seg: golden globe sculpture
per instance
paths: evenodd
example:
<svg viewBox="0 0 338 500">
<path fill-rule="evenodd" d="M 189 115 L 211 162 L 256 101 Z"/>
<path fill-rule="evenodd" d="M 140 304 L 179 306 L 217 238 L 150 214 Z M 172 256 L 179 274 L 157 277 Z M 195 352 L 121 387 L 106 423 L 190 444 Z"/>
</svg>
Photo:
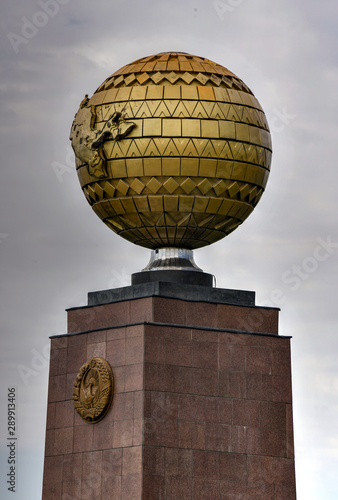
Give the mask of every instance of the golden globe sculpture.
<svg viewBox="0 0 338 500">
<path fill-rule="evenodd" d="M 76 168 L 83 192 L 95 212 L 109 228 L 127 240 L 150 249 L 172 247 L 190 250 L 208 245 L 226 236 L 239 226 L 251 213 L 262 195 L 268 179 L 272 154 L 270 133 L 266 117 L 258 101 L 244 82 L 226 68 L 207 59 L 179 52 L 169 52 L 143 58 L 121 68 L 103 82 L 91 98 L 85 97 L 74 120 L 70 136 L 76 157 Z"/>
</svg>

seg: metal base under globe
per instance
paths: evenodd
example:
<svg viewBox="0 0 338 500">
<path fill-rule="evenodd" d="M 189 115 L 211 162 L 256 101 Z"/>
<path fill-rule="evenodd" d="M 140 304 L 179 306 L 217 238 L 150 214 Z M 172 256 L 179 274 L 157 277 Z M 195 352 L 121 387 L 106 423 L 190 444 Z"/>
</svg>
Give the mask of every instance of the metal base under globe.
<svg viewBox="0 0 338 500">
<path fill-rule="evenodd" d="M 193 251 L 188 249 L 167 247 L 165 248 L 161 248 L 151 251 L 151 257 L 148 265 L 141 271 L 175 270 L 179 270 L 204 272 L 195 264 L 193 256 Z"/>
<path fill-rule="evenodd" d="M 160 281 L 195 285 L 212 287 L 214 279 L 213 275 L 204 272 L 195 264 L 193 256 L 193 251 L 188 249 L 167 247 L 169 248 L 161 248 L 151 251 L 151 257 L 147 266 L 140 272 L 132 274 L 131 285 Z"/>
</svg>

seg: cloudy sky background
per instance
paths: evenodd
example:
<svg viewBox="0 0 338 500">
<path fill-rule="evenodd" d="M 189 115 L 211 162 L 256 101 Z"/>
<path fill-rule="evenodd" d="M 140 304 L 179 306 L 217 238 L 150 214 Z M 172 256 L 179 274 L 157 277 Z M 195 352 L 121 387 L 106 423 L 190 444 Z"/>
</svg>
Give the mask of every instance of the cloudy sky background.
<svg viewBox="0 0 338 500">
<path fill-rule="evenodd" d="M 14 498 L 6 489 L 7 387 L 17 388 L 18 460 L 17 499 L 38 500 L 41 496 L 48 372 L 47 353 L 50 335 L 66 332 L 66 308 L 86 304 L 86 292 L 128 285 L 130 274 L 143 268 L 149 260 L 149 252 L 120 239 L 98 219 L 85 200 L 78 183 L 68 138 L 72 120 L 85 93 L 92 94 L 103 80 L 120 67 L 138 58 L 164 51 L 177 50 L 207 57 L 227 67 L 245 81 L 261 102 L 271 125 L 274 149 L 272 171 L 266 192 L 255 211 L 245 223 L 230 236 L 209 248 L 195 251 L 195 260 L 200 267 L 216 276 L 218 287 L 256 290 L 257 304 L 281 307 L 280 334 L 292 335 L 293 390 L 298 500 L 337 500 L 338 447 L 337 276 L 338 271 L 337 172 L 338 4 L 333 0 L 273 0 L 213 0 L 125 1 L 52 0 L 55 12 L 41 16 L 43 0 L 3 1 L 0 8 L 1 38 L 1 146 L 0 197 L 1 317 L 0 456 L 1 499 Z M 28 29 L 27 20 L 41 26 Z"/>
</svg>

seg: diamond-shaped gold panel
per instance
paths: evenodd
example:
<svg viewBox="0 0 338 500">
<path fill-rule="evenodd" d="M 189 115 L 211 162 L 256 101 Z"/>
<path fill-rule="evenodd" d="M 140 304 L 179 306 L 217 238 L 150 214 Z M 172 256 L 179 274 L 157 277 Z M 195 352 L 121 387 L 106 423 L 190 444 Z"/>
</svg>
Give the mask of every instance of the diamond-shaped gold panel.
<svg viewBox="0 0 338 500">
<path fill-rule="evenodd" d="M 93 183 L 93 188 L 98 197 L 99 198 L 103 198 L 104 196 L 104 191 L 100 185 L 99 183 L 95 183 L 94 185 Z"/>
<path fill-rule="evenodd" d="M 118 182 L 116 187 L 118 191 L 119 191 L 125 196 L 127 193 L 129 189 L 129 185 L 121 179 Z"/>
<path fill-rule="evenodd" d="M 114 197 L 115 192 L 116 190 L 114 186 L 108 181 L 106 181 L 103 186 L 105 192 L 108 196 L 109 197 Z"/>
<path fill-rule="evenodd" d="M 249 196 L 249 202 L 253 201 L 257 194 L 258 190 L 256 186 L 250 191 Z"/>
<path fill-rule="evenodd" d="M 243 201 L 249 193 L 250 189 L 249 185 L 247 184 L 243 186 L 240 190 L 240 197 Z"/>
<path fill-rule="evenodd" d="M 220 85 L 222 81 L 222 79 L 217 76 L 213 74 L 210 77 L 210 79 L 215 85 L 220 86 Z"/>
<path fill-rule="evenodd" d="M 141 85 L 148 81 L 150 77 L 148 74 L 149 73 L 140 73 L 142 74 L 137 77 L 138 82 L 141 84 Z"/>
<path fill-rule="evenodd" d="M 228 192 L 231 198 L 235 197 L 238 194 L 239 190 L 239 186 L 237 182 L 233 182 L 229 187 L 228 185 Z"/>
<path fill-rule="evenodd" d="M 145 185 L 155 194 L 156 194 L 162 186 L 162 185 L 156 178 L 152 177 L 148 183 Z"/>
<path fill-rule="evenodd" d="M 208 179 L 206 178 L 204 178 L 201 182 L 197 184 L 197 186 L 202 193 L 202 194 L 206 194 L 207 192 L 211 190 L 212 186 L 212 185 Z"/>
<path fill-rule="evenodd" d="M 179 78 L 179 77 L 173 70 L 172 72 L 167 75 L 166 74 L 166 78 L 170 83 L 174 84 Z"/>
<path fill-rule="evenodd" d="M 89 197 L 95 201 L 96 201 L 96 194 L 92 187 L 91 186 L 87 186 L 87 192 Z"/>
<path fill-rule="evenodd" d="M 88 189 L 87 188 L 83 188 L 83 190 L 86 200 L 87 198 L 88 203 L 92 204 L 93 201 L 90 196 L 88 192 Z"/>
<path fill-rule="evenodd" d="M 179 187 L 179 185 L 171 176 L 169 179 L 164 182 L 164 184 L 163 184 L 167 191 L 171 194 Z"/>
<path fill-rule="evenodd" d="M 182 189 L 188 194 L 189 194 L 195 189 L 196 185 L 196 183 L 189 177 L 185 179 L 181 184 Z"/>
<path fill-rule="evenodd" d="M 255 198 L 252 203 L 253 203 L 253 206 L 257 206 L 256 205 L 259 201 L 263 193 L 263 189 L 260 189 L 257 194 Z"/>
<path fill-rule="evenodd" d="M 132 73 L 132 74 L 127 77 L 126 77 L 124 81 L 127 86 L 128 86 L 133 83 L 136 79 L 136 77 L 134 73 Z"/>
<path fill-rule="evenodd" d="M 124 79 L 124 77 L 122 76 L 120 76 L 114 79 L 114 86 L 117 87 L 121 84 L 123 83 Z"/>
<path fill-rule="evenodd" d="M 155 74 L 151 76 L 152 81 L 156 84 L 158 84 L 164 79 L 164 75 L 162 73 L 158 72 L 156 73 Z"/>
<path fill-rule="evenodd" d="M 209 77 L 204 74 L 200 73 L 198 73 L 198 76 L 197 74 L 196 78 L 202 85 L 206 85 L 207 81 L 208 83 Z"/>
<path fill-rule="evenodd" d="M 130 186 L 137 194 L 141 194 L 145 186 L 146 185 L 137 178 L 135 178 L 131 184 Z"/>
<path fill-rule="evenodd" d="M 217 196 L 219 196 L 223 194 L 226 190 L 226 184 L 223 180 L 219 180 L 213 187 L 214 190 Z"/>
<path fill-rule="evenodd" d="M 195 78 L 191 73 L 187 72 L 185 72 L 182 76 L 181 74 L 181 79 L 186 83 L 189 85 L 191 84 L 191 83 Z"/>
</svg>

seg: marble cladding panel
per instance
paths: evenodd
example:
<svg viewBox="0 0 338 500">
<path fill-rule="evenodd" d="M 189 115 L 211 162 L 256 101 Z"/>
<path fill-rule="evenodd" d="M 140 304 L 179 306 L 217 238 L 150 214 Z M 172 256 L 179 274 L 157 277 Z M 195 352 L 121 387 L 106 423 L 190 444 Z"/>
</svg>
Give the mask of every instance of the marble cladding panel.
<svg viewBox="0 0 338 500">
<path fill-rule="evenodd" d="M 46 437 L 43 500 L 75 500 L 80 499 L 101 500 L 106 498 L 122 500 L 141 499 L 142 475 L 143 397 L 143 329 L 138 326 L 95 331 L 67 337 L 53 338 L 51 344 L 50 374 Z M 115 383 L 113 403 L 104 419 L 95 424 L 86 423 L 76 412 L 72 399 L 74 382 L 81 365 L 93 357 L 104 357 L 112 368 Z"/>
<path fill-rule="evenodd" d="M 189 500 L 210 499 L 295 499 L 295 479 L 293 453 L 290 338 L 201 330 L 171 326 L 146 325 L 144 341 L 144 413 L 145 419 L 143 460 L 144 464 L 143 487 L 144 498 L 185 499 Z"/>
<path fill-rule="evenodd" d="M 278 334 L 278 309 L 263 307 L 252 307 L 239 305 L 219 304 L 201 301 L 197 302 L 159 297 L 142 298 L 88 307 L 68 309 L 68 333 L 86 332 L 92 329 L 106 328 L 149 321 L 165 323 L 176 325 L 183 325 L 236 330 L 240 331 L 249 332 Z"/>
</svg>

